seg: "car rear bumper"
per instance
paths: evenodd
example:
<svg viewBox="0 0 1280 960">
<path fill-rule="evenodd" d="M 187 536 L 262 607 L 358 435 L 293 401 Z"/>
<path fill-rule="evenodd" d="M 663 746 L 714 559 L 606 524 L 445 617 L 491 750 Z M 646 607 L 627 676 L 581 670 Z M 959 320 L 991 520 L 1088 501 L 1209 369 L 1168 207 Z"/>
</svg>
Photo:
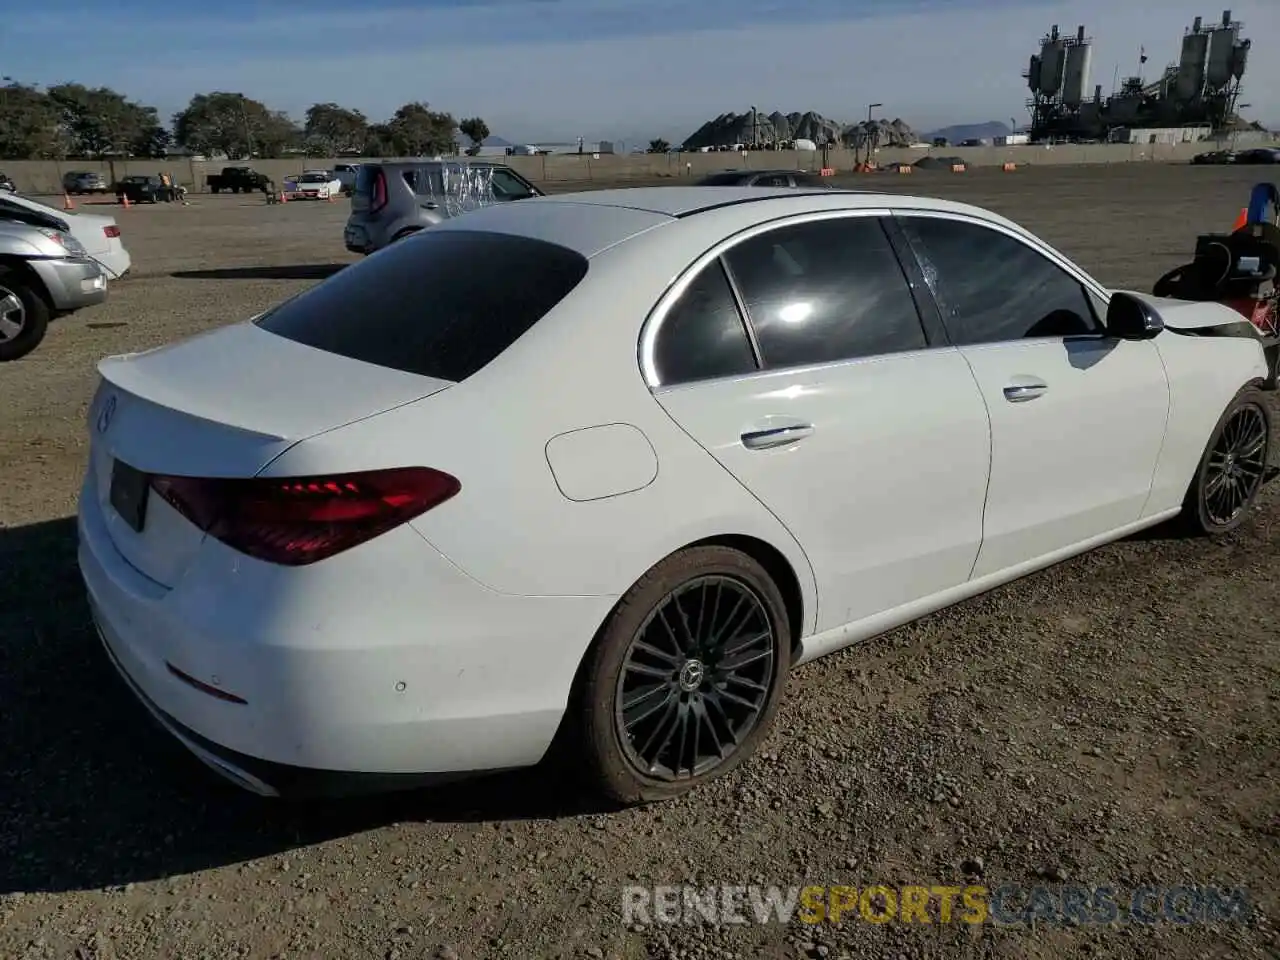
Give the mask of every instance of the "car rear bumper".
<svg viewBox="0 0 1280 960">
<path fill-rule="evenodd" d="M 154 718 L 201 760 L 231 781 L 263 795 L 350 792 L 403 787 L 537 764 L 558 730 L 578 664 L 611 601 L 607 598 L 521 598 L 495 594 L 458 572 L 408 525 L 322 563 L 293 569 L 269 567 L 208 540 L 171 589 L 157 584 L 132 567 L 114 546 L 93 480 L 87 478 L 78 511 L 79 563 L 98 630 L 110 658 Z"/>
<path fill-rule="evenodd" d="M 28 261 L 31 267 L 43 283 L 55 310 L 59 312 L 69 312 L 104 302 L 107 296 L 107 278 L 100 265 L 94 260 L 66 259 L 39 259 Z"/>
</svg>

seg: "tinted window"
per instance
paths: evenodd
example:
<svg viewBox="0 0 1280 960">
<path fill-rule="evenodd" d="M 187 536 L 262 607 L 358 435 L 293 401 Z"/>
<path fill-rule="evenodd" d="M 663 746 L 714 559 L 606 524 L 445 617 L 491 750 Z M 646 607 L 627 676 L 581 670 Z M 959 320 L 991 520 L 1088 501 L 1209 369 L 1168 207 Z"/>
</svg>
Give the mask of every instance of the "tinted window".
<svg viewBox="0 0 1280 960">
<path fill-rule="evenodd" d="M 718 260 L 703 269 L 664 318 L 655 347 L 655 361 L 660 384 L 675 384 L 752 372 L 756 366 L 749 339 L 723 268 Z"/>
<path fill-rule="evenodd" d="M 497 357 L 574 289 L 587 272 L 587 259 L 568 249 L 531 238 L 466 231 L 427 232 L 397 243 L 362 262 L 346 267 L 329 279 L 281 305 L 256 322 L 264 329 L 294 341 L 346 357 L 402 371 L 459 382 Z"/>
<path fill-rule="evenodd" d="M 494 168 L 491 177 L 491 182 L 494 193 L 499 199 L 508 200 L 526 198 L 534 195 L 528 186 L 522 182 L 509 170 L 501 168 Z"/>
<path fill-rule="evenodd" d="M 1021 241 L 986 227 L 940 218 L 918 217 L 904 219 L 903 224 L 919 255 L 926 279 L 940 304 L 951 336 L 958 345 L 1009 341 L 1032 337 L 1056 337 L 1101 333 L 1102 327 L 1082 286 L 1064 270 Z"/>
<path fill-rule="evenodd" d="M 376 179 L 381 169 L 381 165 L 372 165 L 367 164 L 357 167 L 354 191 L 363 194 L 372 194 Z"/>
<path fill-rule="evenodd" d="M 791 185 L 789 176 L 785 174 L 768 174 L 759 176 L 754 182 L 754 186 L 769 187 L 788 187 Z"/>
<path fill-rule="evenodd" d="M 925 337 L 905 276 L 878 220 L 869 216 L 828 220 L 782 228 L 757 236 L 734 247 L 727 258 L 744 300 L 766 367 L 783 367 L 856 358 L 925 348 Z"/>
<path fill-rule="evenodd" d="M 804 173 L 796 173 L 794 179 L 797 187 L 826 189 L 830 187 L 829 182 L 820 176 Z"/>
<path fill-rule="evenodd" d="M 712 186 L 724 186 L 741 185 L 746 178 L 742 173 L 736 172 L 725 172 L 710 175 L 699 181 L 699 185 Z"/>
</svg>

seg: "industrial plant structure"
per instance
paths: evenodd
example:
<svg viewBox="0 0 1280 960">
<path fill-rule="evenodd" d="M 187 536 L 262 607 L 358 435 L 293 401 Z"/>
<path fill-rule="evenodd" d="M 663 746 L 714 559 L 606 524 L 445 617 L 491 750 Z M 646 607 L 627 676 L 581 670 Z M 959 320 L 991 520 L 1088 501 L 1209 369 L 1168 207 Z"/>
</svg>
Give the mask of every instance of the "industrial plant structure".
<svg viewBox="0 0 1280 960">
<path fill-rule="evenodd" d="M 1183 37 L 1179 61 L 1164 68 L 1157 80 L 1148 82 L 1140 75 L 1125 78 L 1111 95 L 1104 98 L 1101 84 L 1089 89 L 1093 46 L 1082 25 L 1073 37 L 1060 35 L 1057 25 L 1041 41 L 1039 54 L 1033 55 L 1025 75 L 1033 97 L 1027 103 L 1032 119 L 1030 131 L 1032 141 L 1130 139 L 1122 132 L 1142 128 L 1182 128 L 1189 140 L 1216 133 L 1233 121 L 1251 41 L 1240 38 L 1242 27 L 1226 10 L 1218 24 L 1206 28 L 1199 16 Z M 1140 57 L 1140 64 L 1146 61 L 1145 51 Z"/>
</svg>

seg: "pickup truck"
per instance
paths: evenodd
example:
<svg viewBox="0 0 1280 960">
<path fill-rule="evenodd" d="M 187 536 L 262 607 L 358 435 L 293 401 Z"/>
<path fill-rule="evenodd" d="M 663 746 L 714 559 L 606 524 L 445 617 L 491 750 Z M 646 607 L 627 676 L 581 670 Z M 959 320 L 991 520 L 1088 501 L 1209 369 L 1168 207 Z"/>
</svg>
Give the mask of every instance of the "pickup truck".
<svg viewBox="0 0 1280 960">
<path fill-rule="evenodd" d="M 262 191 L 269 185 L 270 178 L 246 166 L 224 167 L 220 174 L 207 176 L 206 184 L 211 193 L 216 193 L 226 190 L 233 193 Z"/>
</svg>

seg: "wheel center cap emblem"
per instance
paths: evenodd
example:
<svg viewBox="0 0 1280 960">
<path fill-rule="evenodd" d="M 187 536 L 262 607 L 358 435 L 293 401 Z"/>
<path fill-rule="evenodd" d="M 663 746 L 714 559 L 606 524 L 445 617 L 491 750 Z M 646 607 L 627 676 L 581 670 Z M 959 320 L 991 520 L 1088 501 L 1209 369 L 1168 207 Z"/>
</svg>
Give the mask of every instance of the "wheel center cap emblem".
<svg viewBox="0 0 1280 960">
<path fill-rule="evenodd" d="M 691 692 L 699 687 L 705 676 L 705 667 L 701 661 L 694 659 L 689 659 L 681 668 L 679 676 L 679 684 L 682 691 Z"/>
</svg>

